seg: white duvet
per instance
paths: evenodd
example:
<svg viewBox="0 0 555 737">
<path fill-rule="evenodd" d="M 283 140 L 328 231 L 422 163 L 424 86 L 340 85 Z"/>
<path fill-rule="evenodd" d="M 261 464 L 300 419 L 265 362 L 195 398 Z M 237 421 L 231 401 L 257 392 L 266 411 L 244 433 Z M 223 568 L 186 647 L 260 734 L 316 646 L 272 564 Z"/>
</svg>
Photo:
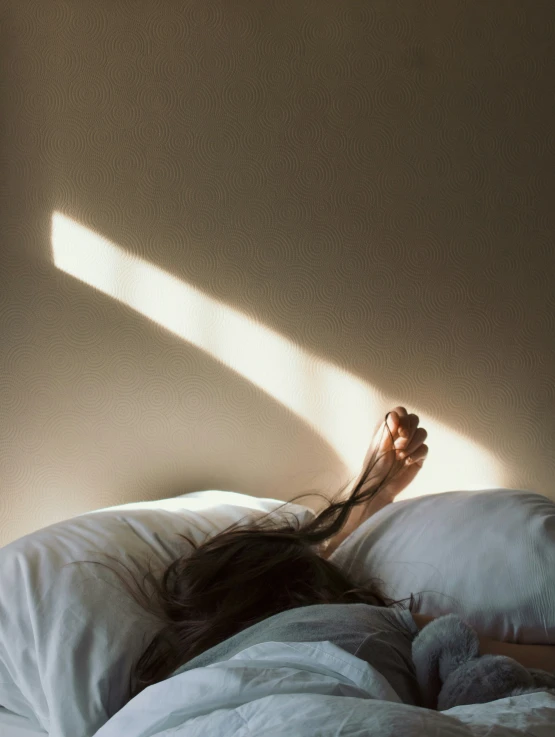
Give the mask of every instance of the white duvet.
<svg viewBox="0 0 555 737">
<path fill-rule="evenodd" d="M 484 704 L 459 707 L 439 712 L 404 704 L 384 677 L 371 666 L 329 642 L 307 643 L 281 643 L 271 642 L 252 646 L 222 662 L 183 672 L 144 690 L 108 721 L 93 737 L 312 737 L 514 737 L 518 736 L 551 737 L 555 734 L 555 695 L 545 692 L 521 695 Z"/>
</svg>

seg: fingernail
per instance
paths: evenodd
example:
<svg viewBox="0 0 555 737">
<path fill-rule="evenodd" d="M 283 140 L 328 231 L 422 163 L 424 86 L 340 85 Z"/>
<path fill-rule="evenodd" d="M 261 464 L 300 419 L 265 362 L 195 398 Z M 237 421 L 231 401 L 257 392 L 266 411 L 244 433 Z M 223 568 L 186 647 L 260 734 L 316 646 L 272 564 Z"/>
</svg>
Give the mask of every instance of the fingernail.
<svg viewBox="0 0 555 737">
<path fill-rule="evenodd" d="M 405 461 L 405 465 L 409 465 L 414 462 L 412 457 L 408 457 Z"/>
</svg>

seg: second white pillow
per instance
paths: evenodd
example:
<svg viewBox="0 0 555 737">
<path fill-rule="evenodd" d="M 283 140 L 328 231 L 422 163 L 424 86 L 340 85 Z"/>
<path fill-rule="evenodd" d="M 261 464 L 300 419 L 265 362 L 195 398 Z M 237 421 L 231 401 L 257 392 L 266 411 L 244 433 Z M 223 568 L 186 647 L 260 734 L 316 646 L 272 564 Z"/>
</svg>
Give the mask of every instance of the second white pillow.
<svg viewBox="0 0 555 737">
<path fill-rule="evenodd" d="M 478 491 L 453 491 L 390 504 L 364 523 L 342 543 L 330 558 L 359 583 L 372 576 L 382 580 L 384 593 L 394 599 L 401 599 L 422 592 L 418 613 L 437 616 L 453 612 L 462 617 L 481 634 L 498 640 L 532 644 L 555 644 L 555 503 L 534 492 L 501 488 Z"/>
</svg>

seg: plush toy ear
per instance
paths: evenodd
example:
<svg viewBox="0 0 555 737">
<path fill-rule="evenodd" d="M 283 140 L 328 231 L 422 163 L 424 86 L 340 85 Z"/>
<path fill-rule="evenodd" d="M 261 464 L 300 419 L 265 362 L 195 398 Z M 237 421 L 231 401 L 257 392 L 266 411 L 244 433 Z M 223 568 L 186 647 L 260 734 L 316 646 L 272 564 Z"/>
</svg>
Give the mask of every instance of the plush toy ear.
<svg viewBox="0 0 555 737">
<path fill-rule="evenodd" d="M 434 620 L 422 629 L 412 643 L 412 656 L 415 667 L 417 679 L 422 699 L 422 704 L 425 708 L 436 709 L 440 692 L 443 684 L 452 672 L 465 663 L 479 656 L 479 640 L 475 631 L 455 614 L 450 614 Z"/>
<path fill-rule="evenodd" d="M 498 655 L 479 655 L 479 640 L 475 631 L 455 614 L 438 618 L 424 627 L 412 643 L 412 655 L 422 699 L 422 707 L 442 711 L 461 705 L 482 703 L 541 690 L 555 689 L 555 675 L 538 669 L 527 669 L 511 658 Z"/>
</svg>

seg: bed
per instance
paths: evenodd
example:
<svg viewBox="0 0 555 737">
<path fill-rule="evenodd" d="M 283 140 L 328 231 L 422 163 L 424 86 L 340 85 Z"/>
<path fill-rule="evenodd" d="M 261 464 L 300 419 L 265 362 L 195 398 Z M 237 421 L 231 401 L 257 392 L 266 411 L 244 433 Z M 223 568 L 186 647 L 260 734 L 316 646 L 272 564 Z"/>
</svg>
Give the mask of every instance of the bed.
<svg viewBox="0 0 555 737">
<path fill-rule="evenodd" d="M 29 719 L 9 711 L 0 706 L 0 737 L 37 737 L 37 735 L 43 735 L 48 734 L 38 724 L 33 722 Z"/>
<path fill-rule="evenodd" d="M 364 728 L 369 735 L 387 736 L 393 724 L 396 736 L 423 735 L 437 729 L 442 735 L 476 737 L 494 732 L 500 735 L 555 735 L 555 695 L 545 691 L 439 713 L 401 703 L 377 670 L 326 642 L 296 645 L 265 643 L 212 666 L 178 674 L 150 687 L 126 704 L 123 685 L 153 626 L 118 587 L 117 577 L 105 567 L 65 565 L 77 560 L 102 560 L 97 553 L 112 555 L 129 565 L 149 562 L 161 570 L 191 547 L 179 535 L 189 535 L 197 544 L 232 524 L 272 511 L 297 517 L 301 523 L 315 513 L 299 505 L 282 506 L 282 501 L 214 490 L 164 500 L 124 505 L 84 514 L 27 535 L 0 550 L 0 704 L 0 737 L 23 737 L 47 733 L 54 737 L 133 737 L 162 736 L 167 725 L 173 737 L 191 737 L 202 734 L 240 735 L 291 734 L 348 735 Z M 375 576 L 388 583 L 387 594 L 397 599 L 422 591 L 418 612 L 436 616 L 455 611 L 487 637 L 529 644 L 555 644 L 555 503 L 527 490 L 487 489 L 480 491 L 457 491 L 393 503 L 366 521 L 329 558 L 357 580 Z M 218 699 L 206 704 L 206 693 L 218 693 Z M 203 679 L 207 690 L 194 691 Z"/>
</svg>

